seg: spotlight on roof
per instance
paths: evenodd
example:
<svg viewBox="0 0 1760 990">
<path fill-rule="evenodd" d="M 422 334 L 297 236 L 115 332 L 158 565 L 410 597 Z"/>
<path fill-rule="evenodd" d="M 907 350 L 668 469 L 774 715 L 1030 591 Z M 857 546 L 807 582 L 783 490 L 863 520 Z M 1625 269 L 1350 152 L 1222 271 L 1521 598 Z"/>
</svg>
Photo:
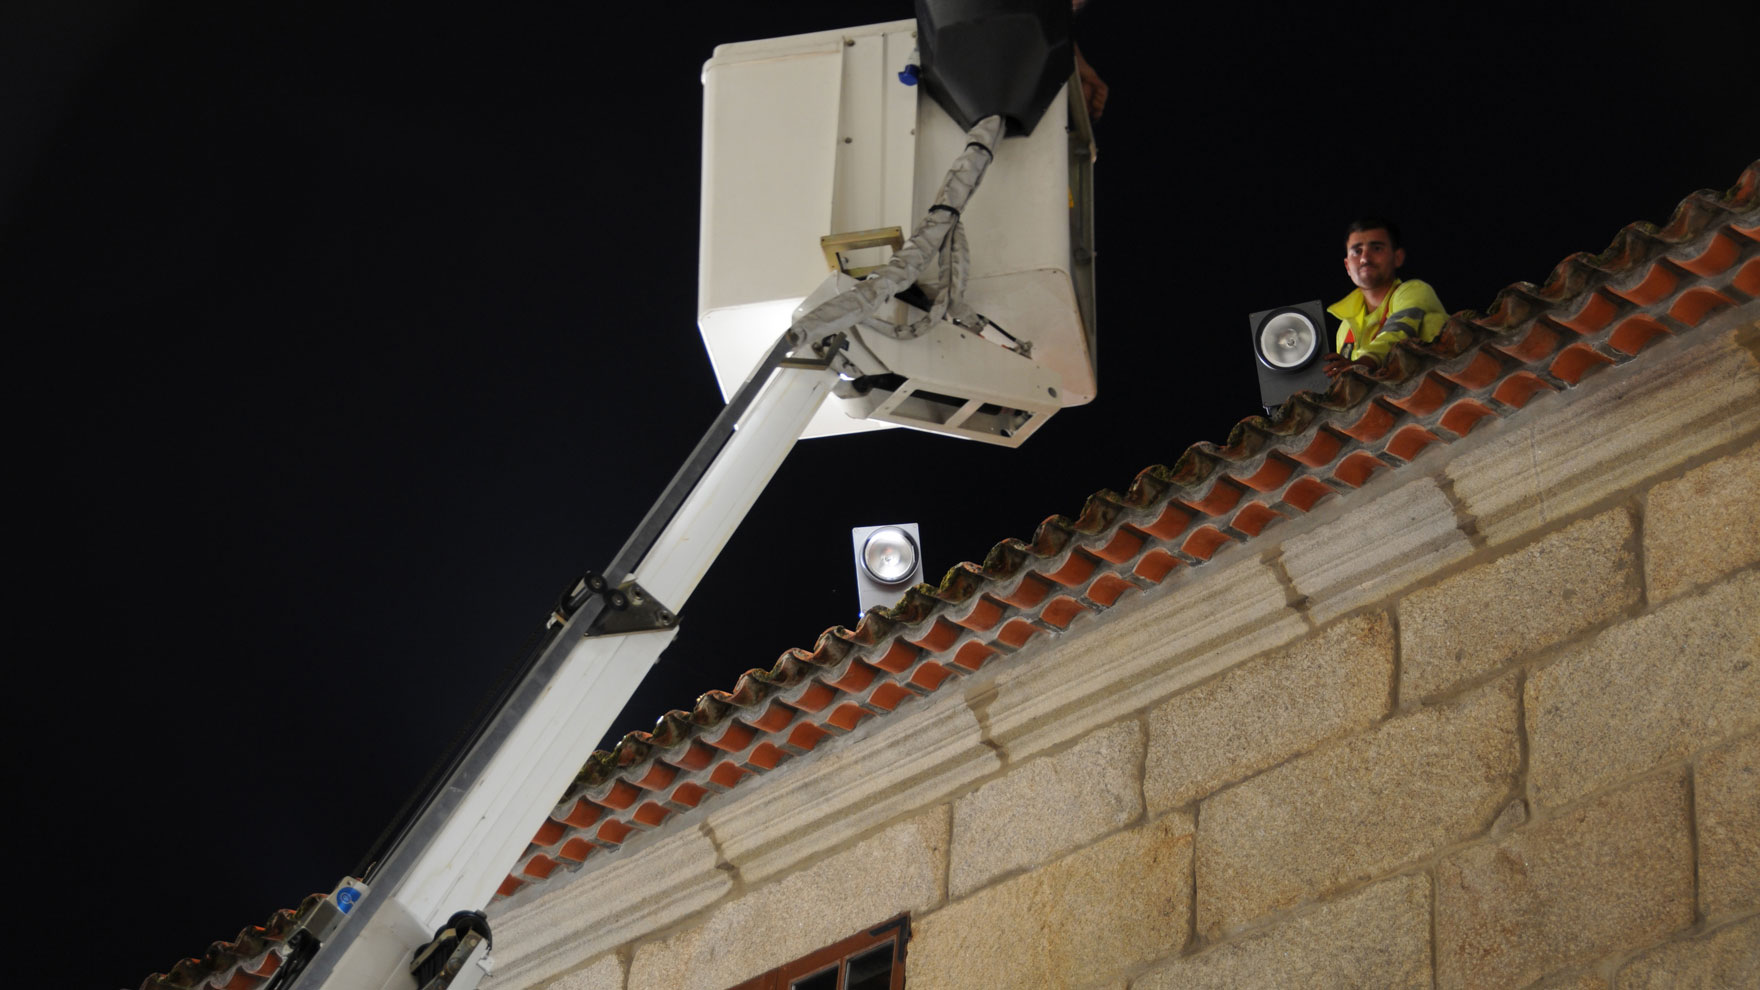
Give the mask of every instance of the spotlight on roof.
<svg viewBox="0 0 1760 990">
<path fill-rule="evenodd" d="M 1315 300 L 1301 305 L 1285 306 L 1254 313 L 1248 317 L 1260 386 L 1262 403 L 1268 411 L 1282 404 L 1291 395 L 1300 390 L 1323 391 L 1329 383 L 1324 373 L 1323 357 L 1332 350 L 1327 337 L 1325 316 L 1322 302 Z"/>
<path fill-rule="evenodd" d="M 862 613 L 877 606 L 895 605 L 909 586 L 922 581 L 923 573 L 918 525 L 914 523 L 858 527 L 851 531 L 856 570 L 859 606 Z"/>
</svg>

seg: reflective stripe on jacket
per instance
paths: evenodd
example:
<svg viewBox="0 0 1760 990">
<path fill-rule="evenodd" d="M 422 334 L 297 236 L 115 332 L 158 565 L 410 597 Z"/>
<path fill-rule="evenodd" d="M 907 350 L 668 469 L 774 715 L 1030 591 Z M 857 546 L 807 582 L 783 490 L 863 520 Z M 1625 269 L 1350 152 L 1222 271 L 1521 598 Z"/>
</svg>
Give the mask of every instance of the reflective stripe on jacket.
<svg viewBox="0 0 1760 990">
<path fill-rule="evenodd" d="M 1367 312 L 1362 290 L 1357 288 L 1350 295 L 1328 307 L 1328 312 L 1343 321 L 1336 334 L 1336 350 L 1351 360 L 1368 356 L 1381 365 L 1397 341 L 1414 337 L 1425 342 L 1434 341 L 1448 317 L 1432 288 L 1422 280 L 1395 281 L 1393 289 L 1375 310 Z"/>
</svg>

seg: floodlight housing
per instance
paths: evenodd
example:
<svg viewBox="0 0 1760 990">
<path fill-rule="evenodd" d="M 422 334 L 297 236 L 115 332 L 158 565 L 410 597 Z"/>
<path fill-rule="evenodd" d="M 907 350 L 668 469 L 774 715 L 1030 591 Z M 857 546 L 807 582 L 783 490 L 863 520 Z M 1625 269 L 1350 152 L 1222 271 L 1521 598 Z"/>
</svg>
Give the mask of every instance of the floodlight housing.
<svg viewBox="0 0 1760 990">
<path fill-rule="evenodd" d="M 851 535 L 857 582 L 859 609 L 863 613 L 876 606 L 894 605 L 909 587 L 922 581 L 924 572 L 918 524 L 913 523 L 853 527 Z"/>
<path fill-rule="evenodd" d="M 1301 390 L 1324 391 L 1328 384 L 1324 369 L 1324 357 L 1332 351 L 1323 304 L 1316 300 L 1302 304 L 1278 307 L 1249 314 L 1249 330 L 1260 386 L 1262 404 L 1268 411 L 1282 404 L 1291 395 Z"/>
<path fill-rule="evenodd" d="M 963 129 L 992 114 L 1003 115 L 1009 135 L 1030 134 L 1073 70 L 1073 43 L 1070 37 L 1071 5 L 1063 0 L 916 0 L 922 86 Z"/>
</svg>

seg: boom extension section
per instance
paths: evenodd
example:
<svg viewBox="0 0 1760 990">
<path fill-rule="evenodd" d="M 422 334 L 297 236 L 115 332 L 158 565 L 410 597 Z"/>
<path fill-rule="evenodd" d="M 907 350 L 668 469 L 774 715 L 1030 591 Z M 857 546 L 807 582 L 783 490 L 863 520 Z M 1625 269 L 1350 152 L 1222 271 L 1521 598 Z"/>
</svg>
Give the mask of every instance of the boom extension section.
<svg viewBox="0 0 1760 990">
<path fill-rule="evenodd" d="M 485 727 L 363 882 L 345 881 L 333 898 L 347 915 L 308 956 L 285 963 L 274 985 L 303 990 L 421 990 L 474 987 L 488 971 L 489 934 L 480 914 L 569 783 L 674 635 L 682 607 L 826 398 L 840 384 L 890 367 L 848 353 L 852 331 L 916 282 L 925 267 L 946 248 L 1002 137 L 1003 121 L 995 116 L 979 121 L 915 232 L 884 265 L 859 282 L 851 282 L 799 316 L 753 369 L 603 575 L 587 575 L 564 598 L 550 618 L 547 638 Z M 938 339 L 897 340 L 898 362 Z M 974 345 L 1007 354 L 990 342 Z"/>
</svg>

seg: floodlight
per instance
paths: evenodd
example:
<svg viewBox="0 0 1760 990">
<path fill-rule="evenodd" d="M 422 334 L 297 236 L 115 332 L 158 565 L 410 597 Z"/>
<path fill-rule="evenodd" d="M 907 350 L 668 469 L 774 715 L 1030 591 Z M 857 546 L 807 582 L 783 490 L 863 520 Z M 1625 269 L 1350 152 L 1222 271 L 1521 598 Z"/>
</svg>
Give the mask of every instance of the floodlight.
<svg viewBox="0 0 1760 990">
<path fill-rule="evenodd" d="M 1285 306 L 1253 313 L 1248 318 L 1261 392 L 1261 401 L 1268 411 L 1283 403 L 1290 395 L 1303 390 L 1324 391 L 1328 384 L 1322 357 L 1332 349 L 1328 345 L 1324 310 L 1321 301 L 1315 300 L 1301 305 Z"/>
<path fill-rule="evenodd" d="M 921 581 L 924 571 L 917 523 L 855 527 L 851 532 L 856 569 L 859 608 L 864 613 L 872 607 L 895 604 L 910 586 Z"/>
<path fill-rule="evenodd" d="M 862 562 L 869 575 L 882 584 L 894 585 L 907 581 L 916 568 L 918 553 L 914 542 L 905 531 L 894 525 L 873 531 L 868 537 L 862 549 Z"/>
<path fill-rule="evenodd" d="M 1298 311 L 1286 311 L 1266 320 L 1260 332 L 1258 353 L 1261 360 L 1277 370 L 1287 370 L 1301 367 L 1312 359 L 1319 344 L 1320 331 L 1306 315 Z"/>
</svg>

